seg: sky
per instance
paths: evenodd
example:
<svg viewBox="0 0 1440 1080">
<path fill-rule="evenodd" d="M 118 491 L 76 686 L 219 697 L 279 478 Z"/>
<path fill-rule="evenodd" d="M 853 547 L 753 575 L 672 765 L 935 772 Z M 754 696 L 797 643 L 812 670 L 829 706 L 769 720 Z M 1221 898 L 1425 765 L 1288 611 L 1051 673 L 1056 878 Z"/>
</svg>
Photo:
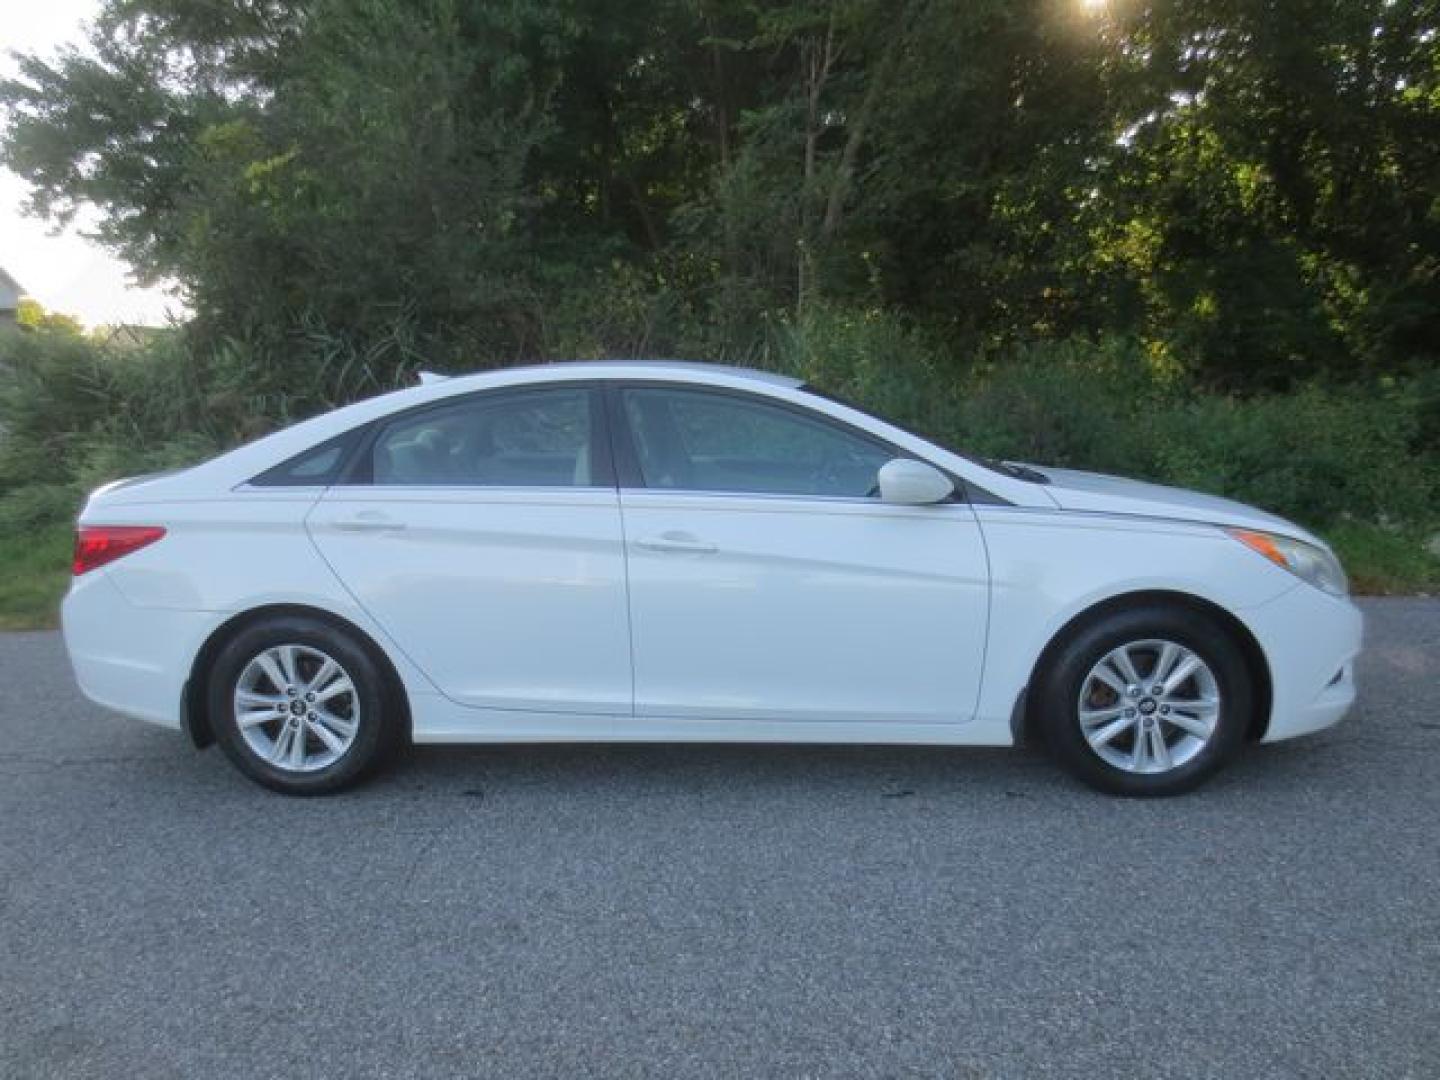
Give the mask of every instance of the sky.
<svg viewBox="0 0 1440 1080">
<path fill-rule="evenodd" d="M 71 315 L 90 327 L 119 323 L 163 325 L 169 312 L 181 317 L 184 305 L 161 290 L 138 288 L 130 279 L 127 266 L 97 244 L 83 237 L 84 223 L 53 236 L 53 226 L 22 214 L 29 187 L 18 177 L 0 167 L 0 266 L 19 282 L 27 294 L 48 309 Z M 14 74 L 15 66 L 9 51 L 53 53 L 59 45 L 79 42 L 83 23 L 95 16 L 99 0 L 2 0 L 5 17 L 0 23 L 0 73 Z"/>
</svg>

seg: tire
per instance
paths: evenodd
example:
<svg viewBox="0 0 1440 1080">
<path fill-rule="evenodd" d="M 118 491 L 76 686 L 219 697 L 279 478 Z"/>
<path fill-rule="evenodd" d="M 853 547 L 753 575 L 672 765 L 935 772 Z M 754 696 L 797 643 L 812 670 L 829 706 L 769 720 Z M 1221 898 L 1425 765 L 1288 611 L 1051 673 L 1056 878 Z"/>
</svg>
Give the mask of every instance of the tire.
<svg viewBox="0 0 1440 1080">
<path fill-rule="evenodd" d="M 1214 774 L 1242 746 L 1256 695 L 1244 655 L 1229 633 L 1212 619 L 1183 607 L 1146 606 L 1111 612 L 1067 635 L 1051 652 L 1037 678 L 1038 727 L 1053 754 L 1072 775 L 1100 791 L 1127 796 L 1171 796 L 1192 790 Z"/>
<path fill-rule="evenodd" d="M 207 704 L 216 740 L 239 771 L 272 790 L 293 795 L 328 794 L 359 783 L 387 759 L 398 741 L 401 718 L 395 691 L 368 647 L 358 637 L 317 619 L 295 615 L 272 617 L 243 628 L 217 652 L 208 677 Z"/>
</svg>

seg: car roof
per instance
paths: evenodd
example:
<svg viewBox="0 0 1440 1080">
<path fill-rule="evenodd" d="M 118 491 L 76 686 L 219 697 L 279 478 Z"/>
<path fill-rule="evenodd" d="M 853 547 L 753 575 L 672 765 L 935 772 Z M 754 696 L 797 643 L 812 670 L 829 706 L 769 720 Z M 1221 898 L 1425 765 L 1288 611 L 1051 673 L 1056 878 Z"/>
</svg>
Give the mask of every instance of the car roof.
<svg viewBox="0 0 1440 1080">
<path fill-rule="evenodd" d="M 545 378 L 663 378 L 668 375 L 714 376 L 793 388 L 804 386 L 803 380 L 785 374 L 738 366 L 694 361 L 652 360 L 569 360 L 491 369 L 443 377 L 443 381 L 483 384 L 493 381 L 522 382 L 529 376 L 541 376 Z M 431 378 L 442 381 L 440 377 L 426 373 Z"/>
</svg>

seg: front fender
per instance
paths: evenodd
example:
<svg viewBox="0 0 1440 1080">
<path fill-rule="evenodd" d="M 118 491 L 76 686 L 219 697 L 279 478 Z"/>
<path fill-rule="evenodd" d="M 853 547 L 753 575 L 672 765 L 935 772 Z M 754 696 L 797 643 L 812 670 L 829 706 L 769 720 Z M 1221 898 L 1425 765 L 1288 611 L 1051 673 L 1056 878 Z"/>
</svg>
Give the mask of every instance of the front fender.
<svg viewBox="0 0 1440 1080">
<path fill-rule="evenodd" d="M 1075 618 L 1105 602 L 1134 593 L 1176 592 L 1218 607 L 1246 624 L 1245 612 L 1273 600 L 1299 585 L 1295 578 L 1232 540 L 1218 526 L 1147 519 L 1066 514 L 1005 507 L 976 507 L 991 561 L 991 620 L 976 723 L 1012 742 L 1012 724 L 1018 702 L 1045 647 Z"/>
</svg>

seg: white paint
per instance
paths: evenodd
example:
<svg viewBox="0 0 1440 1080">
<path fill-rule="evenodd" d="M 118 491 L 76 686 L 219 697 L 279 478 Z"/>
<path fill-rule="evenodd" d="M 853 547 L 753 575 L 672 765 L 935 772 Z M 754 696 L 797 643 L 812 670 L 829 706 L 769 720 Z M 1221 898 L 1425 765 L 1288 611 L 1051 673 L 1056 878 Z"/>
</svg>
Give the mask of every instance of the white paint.
<svg viewBox="0 0 1440 1080">
<path fill-rule="evenodd" d="M 882 466 L 878 473 L 878 486 L 881 499 L 888 503 L 900 505 L 930 505 L 942 502 L 954 495 L 954 484 L 945 474 L 933 466 L 926 463 L 909 459 L 894 459 Z"/>
<path fill-rule="evenodd" d="M 86 504 L 83 523 L 164 525 L 165 539 L 76 580 L 63 608 L 67 644 L 84 692 L 116 710 L 178 727 L 181 690 L 200 644 L 228 617 L 268 603 L 304 604 L 349 619 L 389 654 L 410 697 L 416 739 L 427 743 L 530 740 L 833 741 L 1006 745 L 1014 707 L 1046 645 L 1069 620 L 1100 601 L 1143 590 L 1187 593 L 1230 612 L 1255 637 L 1271 670 L 1275 699 L 1268 739 L 1299 735 L 1337 721 L 1354 699 L 1350 662 L 1360 647 L 1361 618 L 1353 603 L 1322 593 L 1229 537 L 1221 526 L 1264 528 L 1309 541 L 1305 531 L 1255 509 L 1178 490 L 1060 471 L 1048 486 L 1004 475 L 774 377 L 698 365 L 559 364 L 460 377 L 379 397 L 296 426 L 181 473 L 102 488 Z M 606 488 L 255 488 L 247 480 L 330 436 L 405 408 L 492 388 L 579 381 L 639 379 L 739 390 L 840 418 L 1007 502 L 903 506 L 862 498 L 802 498 Z"/>
</svg>

